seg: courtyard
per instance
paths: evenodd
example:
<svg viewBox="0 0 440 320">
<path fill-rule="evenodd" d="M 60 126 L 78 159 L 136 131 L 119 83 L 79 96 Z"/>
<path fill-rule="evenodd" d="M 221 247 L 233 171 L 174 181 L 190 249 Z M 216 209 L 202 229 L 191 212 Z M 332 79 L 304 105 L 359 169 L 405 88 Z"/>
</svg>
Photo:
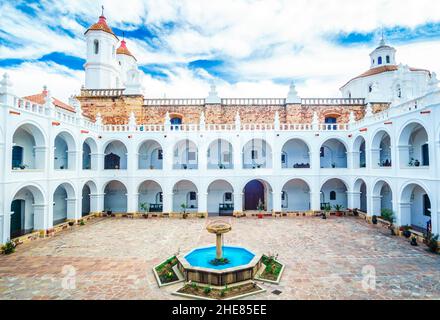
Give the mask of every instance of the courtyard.
<svg viewBox="0 0 440 320">
<path fill-rule="evenodd" d="M 440 299 L 440 256 L 428 253 L 424 244 L 412 248 L 406 239 L 391 236 L 388 230 L 377 227 L 355 217 L 332 217 L 326 220 L 313 217 L 298 217 L 294 218 L 221 218 L 232 225 L 232 231 L 225 236 L 225 245 L 243 246 L 257 253 L 275 253 L 286 266 L 280 285 L 261 283 L 266 292 L 248 299 Z M 99 218 L 86 224 L 58 234 L 51 238 L 38 240 L 19 246 L 14 254 L 0 257 L 0 299 L 180 299 L 172 295 L 182 284 L 159 288 L 152 271 L 153 267 L 174 254 L 186 252 L 196 247 L 214 245 L 215 237 L 206 231 L 205 226 L 216 218 L 183 220 L 162 218 L 155 219 Z M 364 287 L 366 269 L 376 280 L 373 286 Z M 280 294 L 274 294 L 273 290 L 280 290 Z"/>
</svg>

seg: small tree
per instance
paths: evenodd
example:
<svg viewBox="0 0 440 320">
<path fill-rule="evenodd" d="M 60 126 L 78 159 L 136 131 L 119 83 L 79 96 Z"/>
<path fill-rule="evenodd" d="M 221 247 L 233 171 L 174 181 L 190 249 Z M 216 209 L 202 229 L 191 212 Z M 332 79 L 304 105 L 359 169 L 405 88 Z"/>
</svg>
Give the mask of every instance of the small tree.
<svg viewBox="0 0 440 320">
<path fill-rule="evenodd" d="M 183 218 L 186 219 L 187 217 L 187 213 L 186 211 L 188 207 L 185 203 L 182 203 L 181 206 Z"/>
<path fill-rule="evenodd" d="M 394 220 L 394 215 L 392 210 L 391 209 L 383 208 L 381 211 L 381 217 L 385 220 L 391 223 L 392 224 Z"/>
<path fill-rule="evenodd" d="M 260 213 L 264 210 L 264 205 L 261 199 L 261 197 L 258 202 L 257 209 Z"/>
<path fill-rule="evenodd" d="M 435 235 L 435 237 L 432 233 L 428 233 L 426 241 L 426 244 L 431 252 L 436 253 L 438 252 L 439 244 L 438 246 L 439 235 Z"/>
<path fill-rule="evenodd" d="M 148 203 L 141 203 L 140 206 L 141 210 L 145 212 L 149 212 L 149 207 L 150 207 Z"/>
</svg>

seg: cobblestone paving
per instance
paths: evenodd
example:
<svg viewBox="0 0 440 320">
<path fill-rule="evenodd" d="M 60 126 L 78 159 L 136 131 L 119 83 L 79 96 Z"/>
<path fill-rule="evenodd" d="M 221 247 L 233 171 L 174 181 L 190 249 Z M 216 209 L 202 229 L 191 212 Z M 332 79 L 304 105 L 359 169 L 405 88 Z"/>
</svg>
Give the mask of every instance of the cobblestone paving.
<svg viewBox="0 0 440 320">
<path fill-rule="evenodd" d="M 244 246 L 258 253 L 278 253 L 280 261 L 286 265 L 280 285 L 260 285 L 268 291 L 248 299 L 440 299 L 440 257 L 427 252 L 424 245 L 413 247 L 405 239 L 389 236 L 387 231 L 355 218 L 334 218 L 323 220 L 317 218 L 300 217 L 276 219 L 223 218 L 232 224 L 232 231 L 225 236 L 225 244 Z M 176 285 L 159 289 L 152 272 L 152 267 L 177 252 L 184 252 L 199 246 L 214 245 L 216 239 L 204 229 L 211 220 L 200 219 L 186 220 L 164 219 L 113 219 L 107 218 L 79 226 L 49 239 L 44 239 L 20 246 L 14 255 L 0 257 L 0 299 L 177 299 L 170 294 L 182 285 Z M 374 268 L 376 278 L 375 289 L 368 289 L 363 286 L 363 267 Z M 282 291 L 280 295 L 272 294 L 275 289 Z"/>
</svg>

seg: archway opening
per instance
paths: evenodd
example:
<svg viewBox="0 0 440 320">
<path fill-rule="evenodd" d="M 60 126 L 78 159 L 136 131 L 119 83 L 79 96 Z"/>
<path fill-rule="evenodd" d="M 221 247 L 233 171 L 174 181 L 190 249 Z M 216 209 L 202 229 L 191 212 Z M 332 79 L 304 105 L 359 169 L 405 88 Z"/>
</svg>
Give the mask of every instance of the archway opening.
<svg viewBox="0 0 440 320">
<path fill-rule="evenodd" d="M 234 191 L 232 185 L 228 182 L 224 180 L 216 180 L 210 184 L 208 188 L 207 205 L 208 210 L 208 214 L 214 216 L 218 215 L 221 216 L 232 216 L 234 211 L 234 198 L 233 193 Z"/>
<path fill-rule="evenodd" d="M 384 211 L 388 211 L 394 215 L 393 202 L 393 194 L 392 190 L 390 186 L 387 182 L 383 181 L 378 181 L 373 189 L 372 206 L 372 215 L 381 216 L 383 215 Z"/>
<path fill-rule="evenodd" d="M 180 141 L 176 144 L 174 148 L 173 167 L 175 169 L 198 169 L 198 150 L 196 144 L 190 140 L 187 139 Z"/>
<path fill-rule="evenodd" d="M 244 188 L 243 195 L 244 193 L 244 210 L 251 211 L 259 210 L 264 211 L 272 211 L 272 191 L 271 187 L 268 183 L 263 180 L 255 179 L 256 180 L 249 181 Z"/>
<path fill-rule="evenodd" d="M 243 168 L 246 169 L 268 168 L 272 168 L 272 150 L 269 144 L 265 140 L 261 139 L 253 139 L 247 142 L 243 148 Z"/>
<path fill-rule="evenodd" d="M 379 131 L 373 139 L 371 152 L 372 162 L 372 166 L 376 168 L 382 167 L 384 168 L 388 168 L 392 166 L 391 147 L 391 139 L 389 135 L 386 131 Z"/>
<path fill-rule="evenodd" d="M 407 225 L 417 231 L 425 233 L 432 231 L 431 212 L 431 199 L 424 188 L 417 184 L 408 184 L 402 192 L 400 207 L 401 215 L 401 225 Z"/>
<path fill-rule="evenodd" d="M 154 213 L 163 211 L 163 195 L 161 186 L 156 182 L 151 180 L 147 180 L 140 185 L 138 189 L 138 208 L 139 212 L 148 213 L 146 212 Z"/>
<path fill-rule="evenodd" d="M 11 164 L 13 170 L 38 169 L 44 169 L 45 165 L 45 154 L 46 146 L 43 134 L 37 127 L 31 124 L 25 124 L 17 128 L 13 136 L 13 146 Z"/>
<path fill-rule="evenodd" d="M 346 185 L 341 179 L 334 178 L 325 182 L 321 188 L 321 210 L 322 210 L 329 206 L 333 209 L 337 210 L 337 207 L 341 207 L 339 211 L 347 209 L 347 189 Z"/>
<path fill-rule="evenodd" d="M 368 212 L 367 197 L 367 186 L 364 180 L 363 179 L 359 179 L 355 182 L 354 189 L 355 194 L 354 197 L 353 209 L 358 209 L 363 212 L 366 213 Z"/>
<path fill-rule="evenodd" d="M 233 153 L 232 144 L 225 140 L 221 139 L 218 139 L 212 142 L 211 142 L 208 148 L 207 154 L 208 160 L 208 169 L 233 169 Z"/>
<path fill-rule="evenodd" d="M 402 168 L 411 167 L 425 167 L 429 166 L 429 152 L 428 135 L 426 129 L 421 125 L 417 123 L 411 123 L 406 126 L 402 132 L 399 139 L 399 146 L 398 150 L 399 154 L 399 163 Z"/>
<path fill-rule="evenodd" d="M 113 180 L 108 182 L 104 190 L 104 209 L 107 214 L 126 213 L 127 211 L 127 190 L 124 184 L 117 180 Z"/>
<path fill-rule="evenodd" d="M 357 137 L 354 143 L 353 150 L 353 158 L 354 168 L 366 168 L 366 143 L 364 137 L 360 136 L 358 137 Z"/>
<path fill-rule="evenodd" d="M 163 167 L 163 150 L 160 144 L 153 140 L 148 140 L 143 142 L 139 148 L 138 163 L 138 168 L 140 169 L 161 170 Z"/>
<path fill-rule="evenodd" d="M 82 149 L 82 169 L 85 170 L 95 170 L 97 166 L 96 165 L 96 159 L 95 161 L 97 151 L 97 147 L 96 143 L 93 139 L 89 138 L 88 138 L 83 142 Z"/>
<path fill-rule="evenodd" d="M 75 216 L 75 203 L 73 187 L 69 184 L 65 183 L 58 186 L 55 190 L 53 194 L 53 226 L 66 222 L 69 216 Z"/>
<path fill-rule="evenodd" d="M 55 137 L 54 144 L 54 170 L 71 170 L 75 169 L 75 143 L 73 137 L 69 133 L 65 132 L 61 132 Z"/>
<path fill-rule="evenodd" d="M 104 169 L 109 170 L 127 170 L 127 149 L 125 145 L 120 141 L 116 140 L 117 141 L 113 141 L 106 146 L 104 153 L 105 154 L 104 161 Z"/>
<path fill-rule="evenodd" d="M 330 139 L 323 143 L 320 149 L 320 168 L 347 168 L 347 151 L 345 146 L 340 140 L 336 139 Z"/>
<path fill-rule="evenodd" d="M 194 183 L 190 181 L 186 180 L 178 181 L 174 186 L 173 191 L 173 212 L 184 212 L 182 211 L 191 212 L 197 212 L 198 208 L 198 190 Z"/>
<path fill-rule="evenodd" d="M 10 239 L 14 238 L 33 232 L 37 225 L 36 221 L 45 213 L 37 205 L 42 205 L 44 202 L 43 196 L 40 190 L 33 186 L 28 186 L 20 189 L 14 196 L 11 203 L 10 232 Z"/>
<path fill-rule="evenodd" d="M 310 210 L 311 206 L 310 199 L 310 189 L 307 183 L 300 179 L 291 179 L 283 186 L 281 198 L 282 204 L 282 212 L 290 212 L 305 211 Z"/>
<path fill-rule="evenodd" d="M 303 140 L 299 139 L 291 139 L 285 143 L 282 149 L 281 160 L 282 168 L 310 168 L 310 160 L 309 149 L 307 145 Z"/>
</svg>

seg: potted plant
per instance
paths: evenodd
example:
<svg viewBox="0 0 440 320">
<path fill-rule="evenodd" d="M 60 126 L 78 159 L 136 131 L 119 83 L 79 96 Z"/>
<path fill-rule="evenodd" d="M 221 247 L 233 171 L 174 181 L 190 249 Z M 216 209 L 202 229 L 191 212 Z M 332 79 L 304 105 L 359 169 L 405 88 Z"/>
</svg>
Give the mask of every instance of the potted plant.
<svg viewBox="0 0 440 320">
<path fill-rule="evenodd" d="M 415 160 L 414 163 L 415 166 L 418 167 L 420 166 L 420 161 L 419 160 Z"/>
<path fill-rule="evenodd" d="M 413 246 L 418 246 L 417 239 L 414 235 L 411 239 L 410 245 L 411 244 Z"/>
<path fill-rule="evenodd" d="M 322 215 L 322 219 L 327 219 L 327 216 L 330 215 L 331 207 L 331 205 L 330 204 L 326 204 L 324 207 L 324 211 Z"/>
<path fill-rule="evenodd" d="M 336 216 L 341 217 L 343 215 L 343 211 L 342 213 L 343 206 L 339 204 L 336 204 L 334 207 L 334 208 L 336 212 Z"/>
<path fill-rule="evenodd" d="M 182 214 L 182 218 L 185 219 L 189 216 L 188 215 L 186 211 L 188 207 L 185 203 L 183 203 L 181 204 Z"/>
<path fill-rule="evenodd" d="M 336 163 L 332 163 L 331 167 L 332 165 L 332 168 L 336 168 Z"/>
<path fill-rule="evenodd" d="M 411 236 L 411 227 L 407 225 L 405 226 L 403 226 L 403 230 L 402 234 L 405 238 L 409 239 Z"/>
<path fill-rule="evenodd" d="M 258 218 L 260 219 L 264 218 L 263 217 L 262 211 L 264 210 L 264 206 L 262 201 L 260 198 L 257 206 L 257 210 L 259 211 L 258 214 Z"/>
<path fill-rule="evenodd" d="M 411 159 L 408 164 L 409 167 L 413 167 L 415 165 L 414 160 L 415 162 L 414 158 L 411 158 Z"/>
<path fill-rule="evenodd" d="M 439 245 L 438 246 L 439 235 L 435 235 L 435 236 L 431 233 L 429 232 L 426 239 L 426 244 L 428 247 L 430 252 L 435 253 L 439 252 L 438 251 Z"/>
<path fill-rule="evenodd" d="M 150 203 L 141 203 L 140 206 L 141 210 L 144 211 L 143 217 L 146 218 L 148 218 L 148 216 L 147 212 L 149 212 L 150 205 L 148 204 Z"/>
<path fill-rule="evenodd" d="M 15 252 L 16 244 L 16 243 L 12 241 L 8 241 L 2 248 L 4 254 L 7 255 L 11 254 Z"/>
<path fill-rule="evenodd" d="M 372 217 L 372 222 L 375 226 L 377 224 L 378 220 L 377 221 L 377 217 L 378 216 L 374 215 Z"/>
<path fill-rule="evenodd" d="M 386 221 L 387 221 L 392 224 L 393 224 L 394 218 L 393 211 L 391 209 L 383 208 L 381 211 L 381 218 Z"/>
<path fill-rule="evenodd" d="M 153 170 L 155 168 L 153 167 L 155 166 L 151 165 L 149 166 L 150 170 Z"/>
</svg>

